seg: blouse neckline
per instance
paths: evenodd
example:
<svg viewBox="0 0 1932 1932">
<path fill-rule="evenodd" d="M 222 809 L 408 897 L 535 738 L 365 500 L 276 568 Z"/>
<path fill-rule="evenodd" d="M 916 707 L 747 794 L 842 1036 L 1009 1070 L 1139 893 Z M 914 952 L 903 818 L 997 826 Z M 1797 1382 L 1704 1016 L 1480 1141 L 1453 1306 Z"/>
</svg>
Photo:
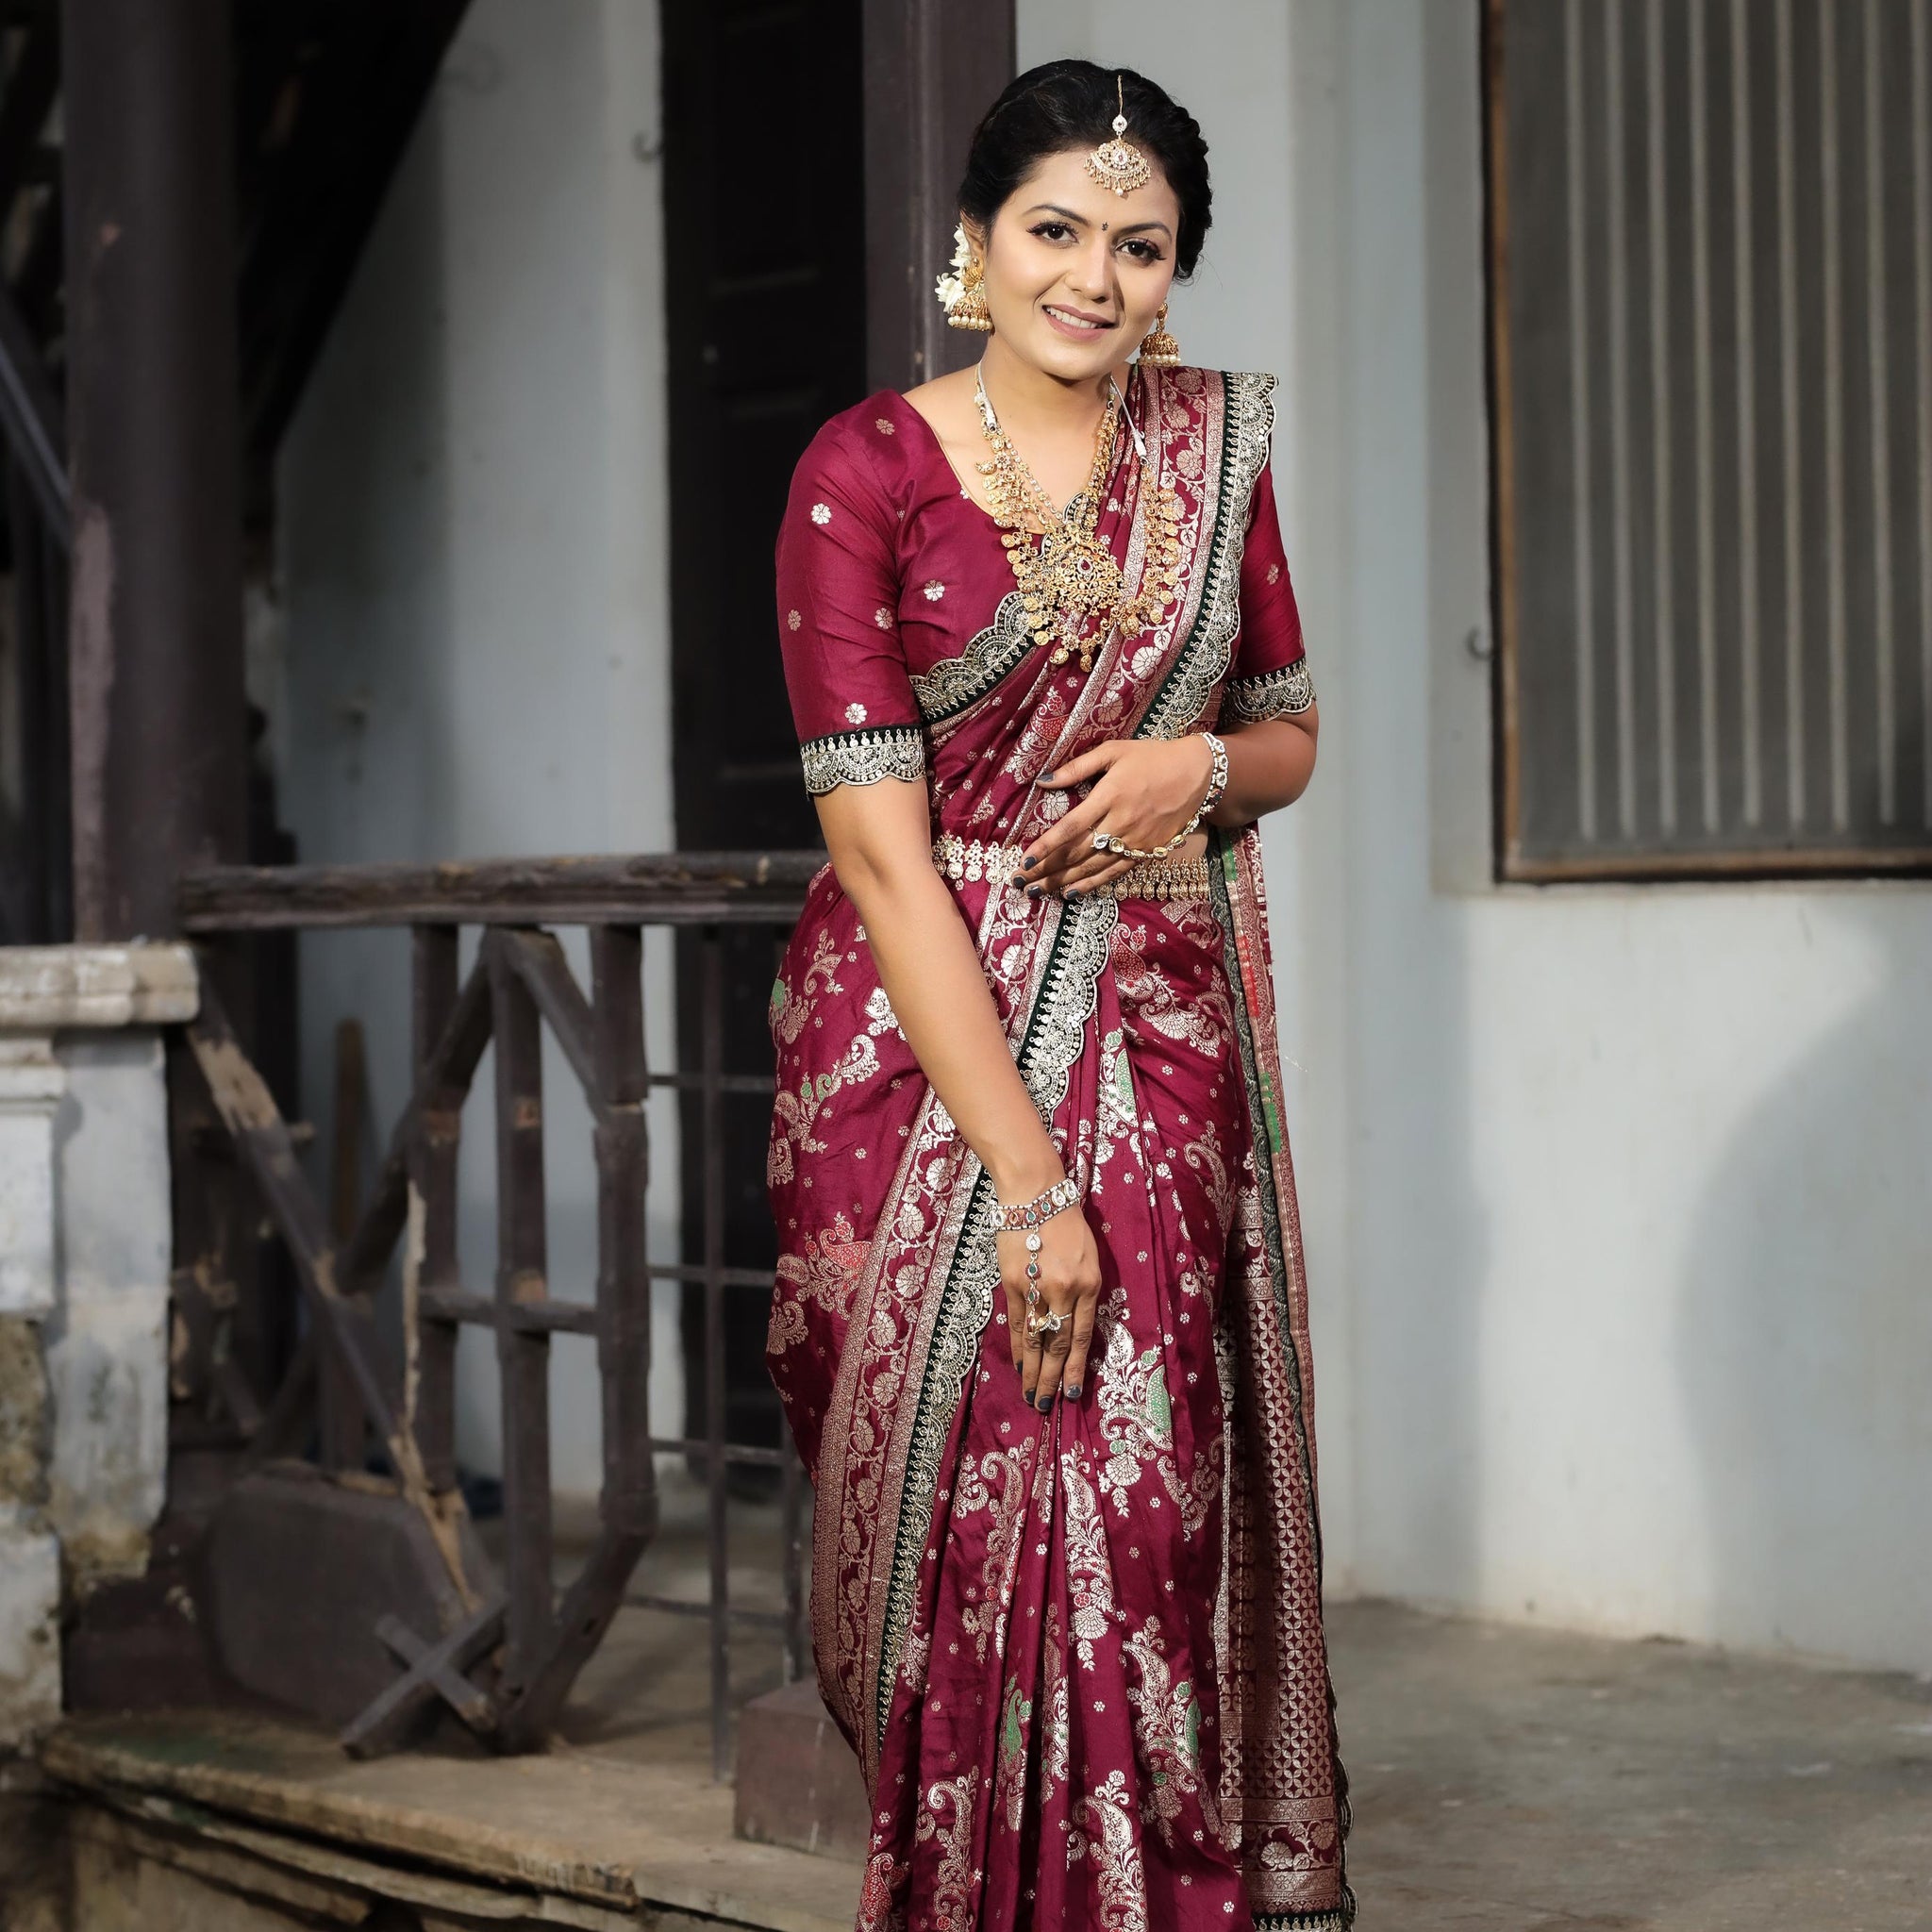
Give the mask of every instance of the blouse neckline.
<svg viewBox="0 0 1932 1932">
<path fill-rule="evenodd" d="M 953 463 L 931 423 L 913 406 L 903 392 L 888 389 L 876 392 L 874 401 L 888 397 L 918 425 L 929 455 L 941 464 L 958 486 L 962 499 L 995 529 L 1002 527 L 990 510 L 974 496 Z M 1124 387 L 1124 407 L 1130 412 L 1135 406 L 1137 388 L 1143 399 L 1148 386 L 1143 373 L 1136 382 L 1137 364 L 1131 364 L 1127 382 Z"/>
</svg>

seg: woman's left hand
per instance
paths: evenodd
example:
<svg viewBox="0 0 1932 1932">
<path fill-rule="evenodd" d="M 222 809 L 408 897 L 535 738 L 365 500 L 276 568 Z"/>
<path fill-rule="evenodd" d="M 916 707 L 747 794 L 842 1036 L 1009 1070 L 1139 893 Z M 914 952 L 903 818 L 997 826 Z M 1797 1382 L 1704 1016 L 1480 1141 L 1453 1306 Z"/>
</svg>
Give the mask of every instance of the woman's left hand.
<svg viewBox="0 0 1932 1932">
<path fill-rule="evenodd" d="M 1185 824 L 1207 791 L 1213 771 L 1213 751 L 1198 731 L 1181 740 L 1112 740 L 1095 745 L 1040 779 L 1041 786 L 1060 791 L 1095 778 L 1091 791 L 1025 848 L 1032 864 L 1022 864 L 1027 882 L 1058 892 L 1089 890 L 1126 871 L 1134 862 L 1092 846 L 1093 832 L 1103 829 L 1145 851 L 1160 843 Z"/>
</svg>

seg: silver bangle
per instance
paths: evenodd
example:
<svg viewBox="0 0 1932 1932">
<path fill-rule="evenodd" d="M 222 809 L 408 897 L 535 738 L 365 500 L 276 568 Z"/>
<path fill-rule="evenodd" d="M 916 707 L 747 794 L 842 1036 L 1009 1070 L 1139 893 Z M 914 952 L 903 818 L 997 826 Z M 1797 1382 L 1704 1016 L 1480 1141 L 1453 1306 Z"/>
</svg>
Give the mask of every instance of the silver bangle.
<svg viewBox="0 0 1932 1932">
<path fill-rule="evenodd" d="M 1079 1186 L 1074 1175 L 1066 1175 L 1027 1202 L 1009 1205 L 995 1202 L 1000 1214 L 995 1228 L 1002 1232 L 1036 1226 L 1066 1208 L 1076 1205 L 1082 1197 Z"/>
</svg>

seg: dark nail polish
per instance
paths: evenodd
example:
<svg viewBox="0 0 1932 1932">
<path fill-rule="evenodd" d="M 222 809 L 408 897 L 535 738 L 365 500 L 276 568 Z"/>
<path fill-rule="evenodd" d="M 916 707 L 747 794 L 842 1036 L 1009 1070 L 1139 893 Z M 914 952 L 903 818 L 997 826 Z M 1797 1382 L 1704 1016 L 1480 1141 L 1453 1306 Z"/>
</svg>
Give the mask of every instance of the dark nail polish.
<svg viewBox="0 0 1932 1932">
<path fill-rule="evenodd" d="M 1027 897 L 1038 900 L 1042 894 L 1043 888 L 1037 884 L 1029 884 L 1026 888 Z"/>
<path fill-rule="evenodd" d="M 1051 782 L 1055 776 L 1055 772 L 1050 769 L 1041 773 L 1041 777 L 1042 782 Z"/>
<path fill-rule="evenodd" d="M 1066 1389 L 1064 1392 L 1066 1399 L 1070 1401 L 1078 1401 L 1081 1391 L 1079 1386 L 1074 1386 Z"/>
<path fill-rule="evenodd" d="M 1014 885 L 1023 886 L 1027 883 L 1025 874 L 1022 872 L 1016 872 L 1012 874 L 1011 881 Z"/>
<path fill-rule="evenodd" d="M 1038 863 L 1038 855 L 1027 855 L 1023 857 L 1022 866 L 1029 869 Z"/>
</svg>

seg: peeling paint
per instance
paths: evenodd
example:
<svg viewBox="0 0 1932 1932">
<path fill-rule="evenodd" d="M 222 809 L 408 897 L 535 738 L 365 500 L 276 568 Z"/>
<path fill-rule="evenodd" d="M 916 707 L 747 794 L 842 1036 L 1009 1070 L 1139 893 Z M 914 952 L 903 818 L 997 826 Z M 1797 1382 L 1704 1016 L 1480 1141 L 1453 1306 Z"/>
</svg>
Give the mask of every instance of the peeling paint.
<svg viewBox="0 0 1932 1932">
<path fill-rule="evenodd" d="M 117 567 L 112 526 L 103 507 L 75 495 L 70 595 L 71 784 L 75 927 L 81 936 L 99 936 L 108 931 L 106 883 L 100 864 L 105 843 L 109 700 L 114 679 L 112 624 Z"/>
<path fill-rule="evenodd" d="M 46 1501 L 46 1468 L 50 1424 L 48 1391 L 37 1324 L 16 1317 L 0 1317 L 0 1504 L 38 1509 Z"/>
</svg>

